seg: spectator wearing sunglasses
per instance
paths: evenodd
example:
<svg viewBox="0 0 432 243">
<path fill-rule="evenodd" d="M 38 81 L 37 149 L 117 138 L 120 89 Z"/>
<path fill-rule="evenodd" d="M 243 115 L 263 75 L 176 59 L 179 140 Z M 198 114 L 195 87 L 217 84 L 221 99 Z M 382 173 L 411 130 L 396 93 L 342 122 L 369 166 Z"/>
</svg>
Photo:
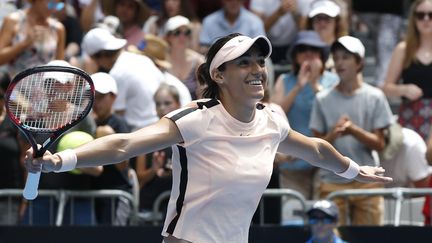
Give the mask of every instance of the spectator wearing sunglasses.
<svg viewBox="0 0 432 243">
<path fill-rule="evenodd" d="M 297 35 L 293 43 L 290 53 L 293 68 L 291 72 L 281 74 L 276 81 L 274 90 L 272 96 L 272 100 L 281 106 L 289 120 L 291 126 L 301 133 L 308 136 L 312 135 L 312 131 L 308 128 L 313 103 L 316 93 L 323 89 L 328 89 L 336 85 L 339 79 L 336 74 L 324 70 L 324 65 L 329 53 L 329 49 L 326 43 L 323 42 L 315 31 L 301 31 Z M 312 200 L 315 194 L 314 190 L 316 169 L 303 160 L 295 159 L 287 163 L 279 163 L 281 187 L 297 190 L 308 200 Z M 285 207 L 297 207 L 293 204 L 295 200 L 285 202 Z M 292 219 L 284 219 L 285 223 L 292 224 Z"/>
<path fill-rule="evenodd" d="M 342 243 L 346 242 L 341 239 L 337 230 L 338 216 L 339 215 L 337 206 L 333 202 L 326 200 L 321 200 L 314 203 L 311 209 L 307 211 L 308 222 L 310 227 L 311 233 L 311 238 L 306 243 L 326 243 L 330 242 L 335 243 Z"/>
<path fill-rule="evenodd" d="M 161 6 L 158 14 L 150 16 L 144 25 L 143 29 L 146 34 L 152 34 L 161 37 L 165 36 L 165 31 L 164 27 L 169 18 L 179 15 L 184 16 L 190 20 L 189 28 L 190 26 L 192 33 L 191 35 L 190 48 L 196 51 L 199 51 L 199 36 L 201 29 L 201 23 L 196 14 L 194 10 L 202 10 L 202 8 L 198 8 L 191 6 L 193 1 L 189 0 L 159 0 Z M 206 5 L 214 5 L 213 1 L 206 1 Z M 151 2 L 146 1 L 148 5 Z"/>
<path fill-rule="evenodd" d="M 189 48 L 191 41 L 191 36 L 192 32 L 189 19 L 183 16 L 178 15 L 168 19 L 165 25 L 165 38 L 169 45 L 168 56 L 168 60 L 173 65 L 167 70 L 184 83 L 187 87 L 193 100 L 200 96 L 200 90 L 196 74 L 197 69 L 204 61 L 204 56 L 197 52 Z"/>
<path fill-rule="evenodd" d="M 422 136 L 425 141 L 427 140 L 432 117 L 432 113 L 428 112 L 432 107 L 432 86 L 429 79 L 432 75 L 432 47 L 430 44 L 432 41 L 431 29 L 432 30 L 432 0 L 417 0 L 411 6 L 408 19 L 408 25 L 405 40 L 399 43 L 394 50 L 389 66 L 383 89 L 384 93 L 389 97 L 397 98 L 401 98 L 402 102 L 399 108 L 398 115 L 398 122 L 404 127 L 412 129 Z"/>
</svg>

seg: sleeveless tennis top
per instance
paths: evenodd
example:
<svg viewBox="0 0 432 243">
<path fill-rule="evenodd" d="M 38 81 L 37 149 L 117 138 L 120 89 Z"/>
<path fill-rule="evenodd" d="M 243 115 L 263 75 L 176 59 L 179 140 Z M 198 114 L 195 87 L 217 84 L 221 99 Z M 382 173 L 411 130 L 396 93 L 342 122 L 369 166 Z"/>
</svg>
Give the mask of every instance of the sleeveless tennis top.
<svg viewBox="0 0 432 243">
<path fill-rule="evenodd" d="M 254 119 L 248 123 L 241 122 L 232 117 L 218 100 L 199 100 L 197 108 L 183 108 L 170 113 L 165 116 L 175 122 L 183 138 L 184 142 L 173 147 L 173 185 L 162 235 L 166 236 L 171 235 L 177 238 L 193 242 L 218 243 L 223 242 L 248 243 L 248 233 L 252 217 L 258 205 L 260 199 L 269 181 L 272 172 L 274 159 L 279 143 L 285 139 L 290 129 L 288 122 L 278 114 L 259 104 L 257 107 Z"/>
</svg>

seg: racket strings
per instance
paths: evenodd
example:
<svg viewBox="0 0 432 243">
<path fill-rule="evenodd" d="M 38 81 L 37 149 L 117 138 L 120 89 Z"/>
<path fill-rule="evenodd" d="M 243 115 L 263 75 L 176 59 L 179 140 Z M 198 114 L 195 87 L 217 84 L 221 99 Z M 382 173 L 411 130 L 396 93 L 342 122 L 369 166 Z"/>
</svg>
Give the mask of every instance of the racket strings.
<svg viewBox="0 0 432 243">
<path fill-rule="evenodd" d="M 21 123 L 31 128 L 38 130 L 55 130 L 76 120 L 86 111 L 91 103 L 91 94 L 90 87 L 87 80 L 79 75 L 65 72 L 43 72 L 27 76 L 17 83 L 13 91 L 8 105 L 11 112 Z"/>
</svg>

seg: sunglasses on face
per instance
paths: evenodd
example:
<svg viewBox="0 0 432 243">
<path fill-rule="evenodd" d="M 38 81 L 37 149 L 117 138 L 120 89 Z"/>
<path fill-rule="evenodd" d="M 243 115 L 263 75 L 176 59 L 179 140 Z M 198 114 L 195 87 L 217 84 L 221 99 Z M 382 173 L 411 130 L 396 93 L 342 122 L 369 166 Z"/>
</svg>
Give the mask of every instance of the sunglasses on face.
<svg viewBox="0 0 432 243">
<path fill-rule="evenodd" d="M 312 18 L 314 19 L 311 19 L 315 22 L 323 21 L 324 22 L 331 22 L 329 21 L 333 18 L 327 15 L 318 15 Z"/>
<path fill-rule="evenodd" d="M 323 224 L 330 224 L 335 223 L 335 219 L 326 217 L 322 218 L 310 218 L 309 220 L 309 224 L 311 225 L 315 225 L 321 222 Z"/>
<path fill-rule="evenodd" d="M 171 32 L 171 36 L 172 35 L 176 37 L 181 36 L 179 35 L 183 35 L 187 37 L 189 37 L 191 35 L 191 31 L 192 30 L 188 29 L 184 31 L 183 31 L 179 29 L 176 30 Z"/>
<path fill-rule="evenodd" d="M 422 21 L 420 20 L 432 20 L 432 12 L 426 12 L 420 11 L 416 11 L 414 14 L 417 20 Z M 426 18 L 427 15 L 427 19 Z"/>
<path fill-rule="evenodd" d="M 59 11 L 63 9 L 65 5 L 63 2 L 61 2 L 49 1 L 47 4 L 48 9 L 50 10 L 54 10 Z"/>
</svg>

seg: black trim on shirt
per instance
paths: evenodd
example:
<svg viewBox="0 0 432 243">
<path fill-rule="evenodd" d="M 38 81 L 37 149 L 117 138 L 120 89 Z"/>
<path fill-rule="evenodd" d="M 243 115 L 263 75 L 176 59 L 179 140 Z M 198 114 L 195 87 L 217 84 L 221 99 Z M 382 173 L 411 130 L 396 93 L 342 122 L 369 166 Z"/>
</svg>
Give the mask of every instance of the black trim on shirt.
<svg viewBox="0 0 432 243">
<path fill-rule="evenodd" d="M 176 121 L 186 115 L 198 109 L 196 108 L 188 108 L 172 116 L 170 119 L 175 122 Z"/>
<path fill-rule="evenodd" d="M 179 191 L 179 195 L 176 202 L 176 210 L 177 214 L 170 223 L 167 228 L 167 233 L 171 234 L 172 235 L 174 231 L 179 218 L 180 217 L 184 201 L 187 185 L 188 179 L 187 158 L 186 154 L 186 150 L 184 147 L 178 146 L 177 146 L 179 153 L 181 170 L 180 177 Z"/>
<path fill-rule="evenodd" d="M 199 109 L 203 109 L 204 106 L 208 108 L 210 108 L 219 104 L 220 104 L 218 100 L 214 99 L 210 99 L 212 100 L 209 100 L 205 102 L 197 102 L 197 104 L 199 108 Z"/>
</svg>

